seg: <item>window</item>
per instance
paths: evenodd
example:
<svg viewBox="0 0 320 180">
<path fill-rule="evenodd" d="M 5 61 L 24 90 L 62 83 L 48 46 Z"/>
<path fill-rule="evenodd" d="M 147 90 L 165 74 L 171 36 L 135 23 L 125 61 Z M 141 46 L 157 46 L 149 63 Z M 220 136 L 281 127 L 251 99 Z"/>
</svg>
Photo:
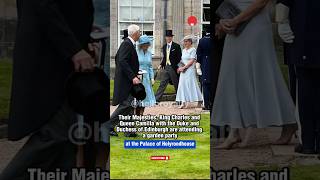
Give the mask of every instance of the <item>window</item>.
<svg viewBox="0 0 320 180">
<path fill-rule="evenodd" d="M 204 31 L 208 31 L 210 28 L 210 17 L 211 19 L 210 14 L 210 1 L 205 0 L 203 1 L 202 16 L 202 30 Z"/>
<path fill-rule="evenodd" d="M 141 30 L 142 34 L 145 34 L 152 38 L 154 38 L 155 10 L 154 5 L 155 7 L 155 0 L 118 0 L 119 10 L 119 20 L 118 31 L 119 29 L 118 36 L 118 42 L 119 46 L 121 42 L 123 37 L 123 30 L 128 28 L 127 27 L 131 24 L 135 24 L 139 26 Z M 153 42 L 150 48 L 150 50 L 154 55 L 154 44 Z"/>
</svg>

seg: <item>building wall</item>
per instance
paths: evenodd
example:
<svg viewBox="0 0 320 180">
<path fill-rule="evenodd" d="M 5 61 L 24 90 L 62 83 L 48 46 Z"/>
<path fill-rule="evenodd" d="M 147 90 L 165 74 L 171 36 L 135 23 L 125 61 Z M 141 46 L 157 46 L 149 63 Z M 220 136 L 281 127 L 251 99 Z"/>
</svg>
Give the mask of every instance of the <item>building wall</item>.
<svg viewBox="0 0 320 180">
<path fill-rule="evenodd" d="M 167 21 L 168 29 L 172 29 L 175 36 L 174 39 L 175 42 L 180 43 L 181 39 L 186 35 L 191 34 L 196 34 L 200 35 L 202 30 L 201 19 L 202 21 L 202 0 L 168 0 L 168 16 Z M 154 62 L 155 66 L 160 63 L 160 59 L 162 55 L 161 48 L 164 43 L 164 18 L 164 0 L 155 0 L 155 17 L 154 40 L 155 45 L 154 58 Z M 111 20 L 110 33 L 111 41 L 110 45 L 111 57 L 111 68 L 114 67 L 114 57 L 116 53 L 119 46 L 118 41 L 118 32 L 120 31 L 118 28 L 118 0 L 111 0 Z M 196 16 L 199 22 L 196 26 L 192 27 L 187 24 L 187 18 L 192 15 Z"/>
</svg>

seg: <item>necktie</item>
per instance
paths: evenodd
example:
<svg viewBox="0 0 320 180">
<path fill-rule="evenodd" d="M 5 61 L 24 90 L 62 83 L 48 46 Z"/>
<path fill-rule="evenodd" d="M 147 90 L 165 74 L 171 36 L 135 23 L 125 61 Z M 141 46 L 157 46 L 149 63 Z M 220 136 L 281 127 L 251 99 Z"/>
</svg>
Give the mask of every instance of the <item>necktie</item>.
<svg viewBox="0 0 320 180">
<path fill-rule="evenodd" d="M 171 65 L 170 59 L 169 55 L 170 57 L 170 46 L 168 43 L 167 47 L 166 56 L 166 63 L 167 65 Z"/>
</svg>

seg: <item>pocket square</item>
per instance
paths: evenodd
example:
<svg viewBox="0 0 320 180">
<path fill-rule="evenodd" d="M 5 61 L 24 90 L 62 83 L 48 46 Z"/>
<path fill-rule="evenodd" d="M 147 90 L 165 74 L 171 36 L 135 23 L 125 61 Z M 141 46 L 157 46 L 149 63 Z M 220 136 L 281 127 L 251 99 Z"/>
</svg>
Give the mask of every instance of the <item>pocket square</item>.
<svg viewBox="0 0 320 180">
<path fill-rule="evenodd" d="M 175 49 L 172 49 L 171 52 L 175 51 Z"/>
</svg>

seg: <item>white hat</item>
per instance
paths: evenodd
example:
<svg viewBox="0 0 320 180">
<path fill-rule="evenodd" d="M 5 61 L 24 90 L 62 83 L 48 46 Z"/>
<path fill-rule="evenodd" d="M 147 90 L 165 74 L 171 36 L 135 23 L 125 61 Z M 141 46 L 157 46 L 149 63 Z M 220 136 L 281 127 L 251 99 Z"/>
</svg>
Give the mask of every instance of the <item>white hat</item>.
<svg viewBox="0 0 320 180">
<path fill-rule="evenodd" d="M 182 42 L 185 40 L 192 40 L 193 44 L 195 42 L 197 42 L 198 38 L 198 37 L 193 35 L 193 34 L 189 35 L 188 35 L 184 37 L 181 41 Z"/>
</svg>

